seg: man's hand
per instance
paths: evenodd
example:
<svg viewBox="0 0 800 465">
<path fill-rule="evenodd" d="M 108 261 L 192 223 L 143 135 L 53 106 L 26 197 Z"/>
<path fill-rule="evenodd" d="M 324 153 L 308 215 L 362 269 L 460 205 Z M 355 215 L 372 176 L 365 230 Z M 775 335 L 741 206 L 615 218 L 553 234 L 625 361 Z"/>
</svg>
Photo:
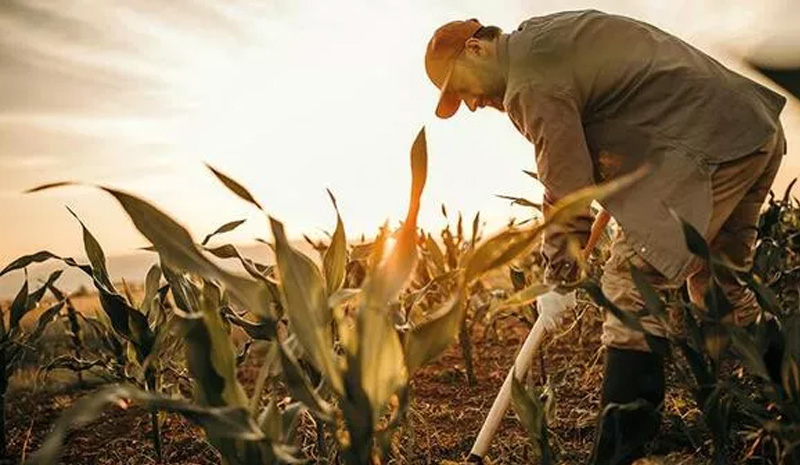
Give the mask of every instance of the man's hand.
<svg viewBox="0 0 800 465">
<path fill-rule="evenodd" d="M 538 317 L 543 322 L 545 329 L 549 331 L 556 327 L 567 310 L 575 307 L 576 303 L 575 290 L 562 294 L 554 290 L 537 297 L 537 308 L 539 313 Z"/>
</svg>

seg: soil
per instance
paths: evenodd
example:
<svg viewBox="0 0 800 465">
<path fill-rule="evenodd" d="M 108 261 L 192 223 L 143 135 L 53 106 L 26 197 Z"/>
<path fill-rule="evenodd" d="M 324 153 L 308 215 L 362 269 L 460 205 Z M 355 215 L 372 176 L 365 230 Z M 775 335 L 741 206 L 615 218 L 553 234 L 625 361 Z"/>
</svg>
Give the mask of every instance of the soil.
<svg viewBox="0 0 800 465">
<path fill-rule="evenodd" d="M 477 324 L 472 335 L 477 385 L 468 384 L 460 349 L 457 342 L 433 363 L 422 369 L 412 380 L 412 401 L 407 423 L 398 436 L 389 462 L 400 464 L 438 464 L 459 463 L 467 458 L 474 439 L 515 356 L 528 331 L 527 324 L 514 318 L 498 322 L 496 331 Z M 552 443 L 558 452 L 558 464 L 584 464 L 588 459 L 592 446 L 602 372 L 602 353 L 599 342 L 600 328 L 599 310 L 588 306 L 582 318 L 569 320 L 544 350 L 544 368 L 537 359 L 529 377 L 536 384 L 545 372 L 555 393 L 556 407 L 551 424 Z M 147 412 L 133 407 L 126 410 L 111 409 L 90 425 L 72 433 L 63 452 L 62 464 L 142 464 L 157 463 L 150 437 L 150 418 Z M 71 388 L 54 395 L 52 389 L 40 387 L 33 389 L 17 389 L 9 394 L 7 412 L 9 435 L 8 448 L 14 463 L 28 456 L 40 446 L 50 427 L 61 412 L 89 390 Z M 699 412 L 685 389 L 680 389 L 670 368 L 669 388 L 663 432 L 654 447 L 652 461 L 643 463 L 674 464 L 709 464 L 710 438 L 699 417 Z M 218 464 L 220 460 L 199 429 L 177 415 L 168 415 L 163 430 L 164 464 Z M 538 463 L 525 433 L 511 410 L 504 419 L 483 463 L 491 464 Z M 244 383 L 251 383 L 255 376 L 255 367 L 245 367 L 240 376 Z M 309 457 L 316 457 L 313 448 L 303 447 Z"/>
</svg>

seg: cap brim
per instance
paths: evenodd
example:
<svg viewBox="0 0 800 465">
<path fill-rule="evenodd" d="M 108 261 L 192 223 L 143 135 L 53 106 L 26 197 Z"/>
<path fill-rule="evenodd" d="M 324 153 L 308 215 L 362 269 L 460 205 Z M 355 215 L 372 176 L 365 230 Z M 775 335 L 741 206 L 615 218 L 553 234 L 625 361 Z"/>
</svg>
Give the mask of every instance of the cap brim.
<svg viewBox="0 0 800 465">
<path fill-rule="evenodd" d="M 460 107 L 461 99 L 456 94 L 450 93 L 445 91 L 441 93 L 439 101 L 436 110 L 436 114 L 439 118 L 446 119 L 454 115 Z"/>
</svg>

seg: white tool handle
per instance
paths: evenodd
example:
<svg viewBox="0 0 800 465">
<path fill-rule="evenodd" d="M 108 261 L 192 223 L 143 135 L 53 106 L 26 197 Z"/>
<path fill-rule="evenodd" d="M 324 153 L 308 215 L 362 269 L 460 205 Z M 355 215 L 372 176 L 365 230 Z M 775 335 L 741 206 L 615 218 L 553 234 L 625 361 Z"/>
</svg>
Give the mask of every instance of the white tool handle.
<svg viewBox="0 0 800 465">
<path fill-rule="evenodd" d="M 546 325 L 544 320 L 540 318 L 535 323 L 527 337 L 515 361 L 514 369 L 510 370 L 477 437 L 470 453 L 470 457 L 480 458 L 485 454 L 494 435 L 509 405 L 512 385 L 512 377 L 515 371 L 519 380 L 523 378 L 530 366 L 533 356 L 540 345 L 546 332 Z"/>
<path fill-rule="evenodd" d="M 519 381 L 523 378 L 527 372 L 532 359 L 541 343 L 546 332 L 556 326 L 561 315 L 566 308 L 575 304 L 575 296 L 574 291 L 566 296 L 561 296 L 552 291 L 537 299 L 540 314 L 525 341 L 515 361 L 514 367 L 508 374 L 475 441 L 469 456 L 469 461 L 480 461 L 487 451 L 490 443 L 507 409 L 510 402 L 512 376 L 516 371 Z M 590 237 L 584 250 L 584 258 L 588 256 L 599 240 L 611 217 L 607 211 L 601 210 L 593 224 Z"/>
</svg>

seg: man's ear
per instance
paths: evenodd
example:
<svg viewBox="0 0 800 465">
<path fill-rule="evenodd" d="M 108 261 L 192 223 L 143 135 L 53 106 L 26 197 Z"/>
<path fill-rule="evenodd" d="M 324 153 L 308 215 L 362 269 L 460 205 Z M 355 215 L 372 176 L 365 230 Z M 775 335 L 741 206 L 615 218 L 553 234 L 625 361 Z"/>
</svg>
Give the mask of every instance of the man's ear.
<svg viewBox="0 0 800 465">
<path fill-rule="evenodd" d="M 485 57 L 489 52 L 489 44 L 485 41 L 474 37 L 470 37 L 465 43 L 465 51 L 470 55 L 477 57 Z"/>
</svg>

